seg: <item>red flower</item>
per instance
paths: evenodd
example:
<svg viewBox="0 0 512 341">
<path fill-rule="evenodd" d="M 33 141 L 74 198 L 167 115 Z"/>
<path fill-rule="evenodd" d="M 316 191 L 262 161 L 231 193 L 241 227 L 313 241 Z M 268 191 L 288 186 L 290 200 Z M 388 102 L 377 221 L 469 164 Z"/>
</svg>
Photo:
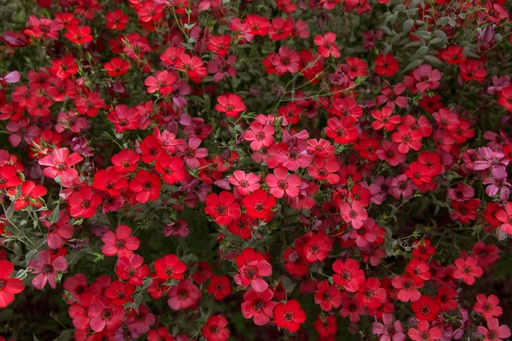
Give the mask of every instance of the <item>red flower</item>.
<svg viewBox="0 0 512 341">
<path fill-rule="evenodd" d="M 423 287 L 424 283 L 422 279 L 417 277 L 413 277 L 409 274 L 405 274 L 401 276 L 394 276 L 391 283 L 394 288 L 398 289 L 397 297 L 400 301 L 404 302 L 413 301 L 411 302 L 417 301 L 421 296 L 421 292 L 417 289 Z"/>
<path fill-rule="evenodd" d="M 163 258 L 159 258 L 154 262 L 154 266 L 156 273 L 158 277 L 164 279 L 168 279 L 181 280 L 183 277 L 186 270 L 186 264 L 182 261 L 174 254 L 166 254 Z"/>
<path fill-rule="evenodd" d="M 109 61 L 105 63 L 104 62 L 104 67 L 109 76 L 114 77 L 120 76 L 125 74 L 129 71 L 130 67 L 130 63 L 125 60 L 122 58 L 118 57 L 114 57 Z"/>
<path fill-rule="evenodd" d="M 116 9 L 116 10 L 109 12 L 105 15 L 106 23 L 107 28 L 111 30 L 116 30 L 123 31 L 126 26 L 126 25 L 129 21 L 129 17 L 120 9 Z"/>
<path fill-rule="evenodd" d="M 433 300 L 430 296 L 426 295 L 422 295 L 419 300 L 411 303 L 411 307 L 415 314 L 417 319 L 421 320 L 432 321 L 436 319 L 441 309 L 439 303 L 435 300 Z"/>
<path fill-rule="evenodd" d="M 232 193 L 225 191 L 223 191 L 218 195 L 214 193 L 210 193 L 206 198 L 205 202 L 206 206 L 204 210 L 207 214 L 209 214 L 212 218 L 216 219 L 216 223 L 222 226 L 225 226 L 229 224 L 235 219 L 241 216 L 240 206 L 234 201 L 234 197 Z"/>
<path fill-rule="evenodd" d="M 143 279 L 148 276 L 149 272 L 149 267 L 147 264 L 143 264 L 144 260 L 143 257 L 137 254 L 132 254 L 129 258 L 125 257 L 119 258 L 117 262 L 115 267 L 116 275 L 121 279 L 135 285 L 143 285 Z"/>
<path fill-rule="evenodd" d="M 90 317 L 90 327 L 94 332 L 98 333 L 104 330 L 112 331 L 116 330 L 120 327 L 124 320 L 124 308 L 111 304 L 107 299 L 100 297 L 97 301 L 90 306 L 86 314 Z"/>
<path fill-rule="evenodd" d="M 271 276 L 272 272 L 272 268 L 271 264 L 267 262 L 262 254 L 250 248 L 246 248 L 236 258 L 236 263 L 239 268 L 238 273 L 234 277 L 235 283 L 242 286 L 247 286 L 251 285 L 254 290 L 261 292 L 268 288 L 268 284 L 261 277 Z"/>
<path fill-rule="evenodd" d="M 73 226 L 69 223 L 70 217 L 66 211 L 60 211 L 59 216 L 59 220 L 55 222 L 50 221 L 50 216 L 52 212 L 48 210 L 42 212 L 40 219 L 44 225 L 48 228 L 48 238 L 47 236 L 48 246 L 52 249 L 58 249 L 62 247 L 65 241 L 66 241 L 73 236 L 74 230 Z"/>
<path fill-rule="evenodd" d="M 174 91 L 174 85 L 177 80 L 177 76 L 173 73 L 166 71 L 159 71 L 153 76 L 149 76 L 145 79 L 144 84 L 148 87 L 147 91 L 151 94 L 157 91 L 159 91 L 161 95 L 166 95 Z"/>
<path fill-rule="evenodd" d="M 58 38 L 59 33 L 58 32 L 63 28 L 63 24 L 58 20 L 53 20 L 45 18 L 40 19 L 32 15 L 28 19 L 29 28 L 24 30 L 24 33 L 29 36 L 38 39 L 44 39 L 49 38 L 54 39 Z"/>
<path fill-rule="evenodd" d="M 0 308 L 5 308 L 14 301 L 15 295 L 21 293 L 24 289 L 24 285 L 19 278 L 10 278 L 14 268 L 13 264 L 7 260 L 0 260 Z"/>
<path fill-rule="evenodd" d="M 367 281 L 360 286 L 359 290 L 356 294 L 356 298 L 359 304 L 367 306 L 370 309 L 376 309 L 383 304 L 386 300 L 387 295 L 385 289 L 381 287 L 381 282 L 376 278 L 370 277 Z"/>
<path fill-rule="evenodd" d="M 51 154 L 46 156 L 42 158 L 38 161 L 40 165 L 49 167 L 44 168 L 43 172 L 46 176 L 55 179 L 58 175 L 62 182 L 71 182 L 78 177 L 78 172 L 74 169 L 70 167 L 80 162 L 84 159 L 76 152 L 69 155 L 69 151 L 68 148 L 55 148 Z"/>
<path fill-rule="evenodd" d="M 209 341 L 226 341 L 229 337 L 230 333 L 228 328 L 226 328 L 227 324 L 228 324 L 227 320 L 224 316 L 220 315 L 215 315 L 208 318 L 207 324 L 202 328 L 202 333 L 205 338 Z"/>
<path fill-rule="evenodd" d="M 287 301 L 286 303 L 281 303 L 277 304 L 274 308 L 274 317 L 276 325 L 282 328 L 288 329 L 291 332 L 295 332 L 299 330 L 301 324 L 305 322 L 306 318 L 305 311 L 301 309 L 300 304 L 298 301 L 292 299 Z"/>
<path fill-rule="evenodd" d="M 246 292 L 243 297 L 244 301 L 241 306 L 242 315 L 247 319 L 253 318 L 255 325 L 262 326 L 268 324 L 270 320 L 273 316 L 273 310 L 277 303 L 277 302 L 271 300 L 274 295 L 270 289 L 266 289 L 266 290 L 262 292 L 258 292 L 254 290 L 250 290 Z"/>
<path fill-rule="evenodd" d="M 213 295 L 216 300 L 221 300 L 231 294 L 232 290 L 228 276 L 219 276 L 213 275 L 210 280 L 210 283 L 207 288 L 208 292 Z"/>
<path fill-rule="evenodd" d="M 228 34 L 223 34 L 219 36 L 211 36 L 209 41 L 208 44 L 208 50 L 212 51 L 219 55 L 220 56 L 224 56 L 228 53 L 228 49 L 231 43 L 231 38 Z"/>
<path fill-rule="evenodd" d="M 322 310 L 327 312 L 337 308 L 341 305 L 342 297 L 341 291 L 333 285 L 329 285 L 329 281 L 322 281 L 318 283 L 317 288 L 314 294 L 314 299 L 316 304 L 319 304 Z"/>
<path fill-rule="evenodd" d="M 340 58 L 340 53 L 337 46 L 335 42 L 336 40 L 336 33 L 328 32 L 323 35 L 325 36 L 317 35 L 314 38 L 314 44 L 318 46 L 318 52 L 322 57 L 327 58 L 331 56 L 334 58 Z"/>
<path fill-rule="evenodd" d="M 187 174 L 185 169 L 185 165 L 183 161 L 180 157 L 170 157 L 167 153 L 163 153 L 157 157 L 157 161 L 155 164 L 155 170 L 160 173 L 164 181 L 169 184 L 174 184 L 181 181 L 185 179 Z"/>
<path fill-rule="evenodd" d="M 87 186 L 83 186 L 79 190 L 71 193 L 68 199 L 68 210 L 70 215 L 75 218 L 91 218 L 96 212 L 97 207 L 103 202 L 100 196 L 94 192 L 93 188 Z"/>
<path fill-rule="evenodd" d="M 97 190 L 105 191 L 112 196 L 115 196 L 121 194 L 122 190 L 128 186 L 128 181 L 117 171 L 113 168 L 105 170 L 100 170 L 94 174 L 94 179 L 92 185 Z"/>
<path fill-rule="evenodd" d="M 128 302 L 133 302 L 132 294 L 135 292 L 136 288 L 135 284 L 125 283 L 118 280 L 114 280 L 108 288 L 106 288 L 104 293 L 105 297 L 109 298 L 114 305 L 118 306 L 122 306 Z"/>
<path fill-rule="evenodd" d="M 379 75 L 383 75 L 387 77 L 391 77 L 397 72 L 399 68 L 399 64 L 392 54 L 388 54 L 382 55 L 381 53 L 375 60 L 375 73 Z"/>
<path fill-rule="evenodd" d="M 67 27 L 67 31 L 64 35 L 65 37 L 74 43 L 80 45 L 90 42 L 93 40 L 93 36 L 91 34 L 91 28 L 88 26 L 80 26 L 74 25 L 76 26 L 69 26 Z"/>
<path fill-rule="evenodd" d="M 16 189 L 11 187 L 7 193 L 9 197 L 10 196 L 15 198 L 14 205 L 14 210 L 21 210 L 30 205 L 36 208 L 41 208 L 42 204 L 40 197 L 46 196 L 47 190 L 43 185 L 36 185 L 33 181 L 27 180 L 21 186 L 21 191 L 20 195 L 16 199 Z"/>
<path fill-rule="evenodd" d="M 408 335 L 412 340 L 417 341 L 432 341 L 441 339 L 443 334 L 441 330 L 437 327 L 429 328 L 429 322 L 426 320 L 420 320 L 418 324 L 417 328 L 410 328 L 408 331 Z"/>
<path fill-rule="evenodd" d="M 124 104 L 120 104 L 115 106 L 113 111 L 110 111 L 107 115 L 107 119 L 114 124 L 115 128 L 118 133 L 121 133 L 127 130 L 134 130 L 138 129 L 140 116 L 138 112 L 135 108 L 130 108 Z"/>
<path fill-rule="evenodd" d="M 141 203 L 145 203 L 150 200 L 153 201 L 159 198 L 160 196 L 161 181 L 159 176 L 155 174 L 151 174 L 146 170 L 140 170 L 133 179 L 129 182 L 129 189 L 135 193 L 137 202 Z"/>
<path fill-rule="evenodd" d="M 124 257 L 128 258 L 132 256 L 134 251 L 138 249 L 140 244 L 139 239 L 135 236 L 130 236 L 132 230 L 129 226 L 125 225 L 120 225 L 116 228 L 116 232 L 108 231 L 103 234 L 102 239 L 104 244 L 102 247 L 102 253 L 107 256 L 113 256 L 117 254 L 118 258 Z"/>
<path fill-rule="evenodd" d="M 218 104 L 216 104 L 215 108 L 218 112 L 222 112 L 226 114 L 226 116 L 231 117 L 235 117 L 239 115 L 242 111 L 246 110 L 246 106 L 241 97 L 235 94 L 231 93 L 226 94 L 222 95 L 217 98 Z"/>
<path fill-rule="evenodd" d="M 140 159 L 140 155 L 129 149 L 125 149 L 116 154 L 111 157 L 111 161 L 114 167 L 114 169 L 121 173 L 125 173 L 132 172 L 136 170 L 138 165 L 137 164 Z"/>
<path fill-rule="evenodd" d="M 339 144 L 348 144 L 356 140 L 358 136 L 358 132 L 354 125 L 354 123 L 349 117 L 344 117 L 340 120 L 339 118 L 335 117 L 331 118 L 327 121 L 327 127 L 324 128 L 326 135 L 330 138 L 334 139 L 335 142 Z"/>
<path fill-rule="evenodd" d="M 332 276 L 335 284 L 339 286 L 344 287 L 346 291 L 351 292 L 355 292 L 359 290 L 359 286 L 363 283 L 365 279 L 365 275 L 363 270 L 359 269 L 359 263 L 355 260 L 351 258 L 348 258 L 344 261 L 340 259 L 336 260 L 333 264 L 332 269 L 337 273 Z"/>
<path fill-rule="evenodd" d="M 243 204 L 246 209 L 249 216 L 256 219 L 265 219 L 269 217 L 271 211 L 276 204 L 276 200 L 274 196 L 269 196 L 267 192 L 262 189 L 258 189 L 251 194 L 243 198 Z"/>
</svg>

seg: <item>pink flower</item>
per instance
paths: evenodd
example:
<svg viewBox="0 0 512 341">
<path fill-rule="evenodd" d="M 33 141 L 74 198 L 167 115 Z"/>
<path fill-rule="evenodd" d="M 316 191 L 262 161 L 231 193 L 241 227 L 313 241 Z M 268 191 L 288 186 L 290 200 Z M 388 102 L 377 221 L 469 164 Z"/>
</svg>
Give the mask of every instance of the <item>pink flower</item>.
<svg viewBox="0 0 512 341">
<path fill-rule="evenodd" d="M 53 178 L 60 176 L 62 182 L 70 182 L 78 177 L 78 173 L 75 169 L 70 167 L 82 161 L 84 159 L 77 153 L 73 153 L 69 155 L 69 148 L 55 148 L 51 154 L 46 156 L 39 160 L 39 164 L 43 166 L 49 166 L 43 169 L 43 173 L 48 177 Z"/>
<path fill-rule="evenodd" d="M 201 296 L 201 292 L 191 281 L 187 279 L 182 279 L 177 286 L 172 286 L 169 291 L 169 295 L 168 304 L 171 309 L 175 310 L 179 310 L 186 309 L 191 307 L 198 302 Z"/>
<path fill-rule="evenodd" d="M 286 192 L 289 197 L 294 197 L 298 196 L 300 190 L 301 180 L 297 174 L 293 174 L 289 175 L 287 169 L 283 167 L 279 167 L 274 170 L 274 174 L 271 173 L 266 176 L 265 180 L 266 184 L 270 187 L 270 194 L 277 198 L 282 198 Z"/>
<path fill-rule="evenodd" d="M 251 193 L 260 188 L 261 175 L 256 175 L 252 172 L 247 174 L 242 170 L 235 170 L 232 176 L 229 177 L 229 183 L 235 186 L 238 192 L 242 195 L 246 195 Z"/>
<path fill-rule="evenodd" d="M 455 264 L 456 268 L 453 273 L 453 278 L 458 279 L 463 279 L 464 282 L 469 285 L 473 285 L 475 282 L 475 277 L 480 277 L 483 275 L 483 271 L 481 267 L 477 265 L 478 261 L 476 257 L 470 256 L 465 259 L 459 258 L 455 260 Z"/>
<path fill-rule="evenodd" d="M 490 318 L 486 320 L 488 329 L 482 326 L 478 326 L 478 330 L 484 337 L 483 341 L 500 341 L 509 338 L 511 335 L 511 331 L 509 327 L 505 325 L 500 326 L 497 318 Z"/>
<path fill-rule="evenodd" d="M 273 144 L 274 140 L 273 133 L 274 135 L 274 129 L 272 125 L 268 124 L 263 124 L 257 121 L 253 121 L 248 129 L 242 134 L 242 138 L 247 141 L 250 141 L 250 148 L 255 151 L 261 150 L 264 147 L 269 147 Z"/>
<path fill-rule="evenodd" d="M 47 250 L 39 251 L 39 261 L 34 259 L 30 261 L 29 266 L 32 272 L 37 275 L 32 281 L 33 286 L 40 291 L 46 285 L 47 281 L 54 290 L 56 286 L 57 275 L 58 276 L 67 270 L 68 266 L 66 260 L 63 256 L 59 256 L 52 260 L 52 256 L 51 251 Z"/>
<path fill-rule="evenodd" d="M 394 316 L 391 314 L 385 313 L 381 315 L 383 323 L 377 322 L 372 323 L 372 333 L 375 335 L 381 335 L 378 341 L 404 341 L 406 336 L 400 320 L 393 322 Z"/>
<path fill-rule="evenodd" d="M 368 218 L 368 215 L 362 204 L 358 200 L 351 203 L 353 204 L 347 203 L 343 203 L 340 207 L 340 212 L 341 216 L 346 223 L 350 222 L 355 229 L 359 229 L 363 226 L 363 222 Z"/>
<path fill-rule="evenodd" d="M 126 225 L 120 225 L 116 228 L 116 232 L 108 231 L 102 235 L 102 240 L 104 244 L 102 247 L 102 253 L 107 256 L 113 256 L 117 254 L 118 258 L 124 257 L 129 258 L 133 255 L 133 251 L 138 250 L 140 243 L 139 239 L 135 236 L 130 236 L 131 232 L 131 228 Z"/>
<path fill-rule="evenodd" d="M 417 341 L 431 341 L 438 340 L 442 338 L 442 334 L 441 330 L 437 327 L 433 327 L 429 329 L 429 322 L 425 320 L 421 320 L 418 324 L 417 328 L 410 328 L 408 331 L 408 335 L 412 340 Z"/>
</svg>

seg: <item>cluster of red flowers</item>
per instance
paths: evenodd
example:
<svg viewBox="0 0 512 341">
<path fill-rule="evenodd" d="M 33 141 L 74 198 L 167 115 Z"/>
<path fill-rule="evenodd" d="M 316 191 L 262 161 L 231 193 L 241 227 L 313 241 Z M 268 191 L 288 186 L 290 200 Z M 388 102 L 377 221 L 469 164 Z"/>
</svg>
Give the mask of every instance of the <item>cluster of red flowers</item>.
<svg viewBox="0 0 512 341">
<path fill-rule="evenodd" d="M 37 0 L 28 10 L 12 7 L 30 16 L 0 32 L 0 138 L 6 143 L 0 153 L 0 309 L 12 310 L 0 337 L 29 338 L 45 329 L 18 316 L 17 308 L 29 305 L 34 294 L 49 302 L 64 301 L 68 310 L 51 314 L 65 329 L 49 331 L 53 336 L 81 340 L 196 340 L 221 341 L 246 338 L 253 331 L 257 340 L 291 339 L 348 340 L 353 334 L 378 341 L 479 339 L 497 341 L 511 337 L 503 307 L 508 300 L 478 286 L 492 288 L 494 274 L 511 251 L 512 219 L 508 165 L 512 158 L 512 123 L 511 5 L 502 0 L 477 1 L 411 0 L 395 4 L 388 0 L 330 0 L 261 2 L 132 0 L 127 2 L 90 0 Z"/>
</svg>

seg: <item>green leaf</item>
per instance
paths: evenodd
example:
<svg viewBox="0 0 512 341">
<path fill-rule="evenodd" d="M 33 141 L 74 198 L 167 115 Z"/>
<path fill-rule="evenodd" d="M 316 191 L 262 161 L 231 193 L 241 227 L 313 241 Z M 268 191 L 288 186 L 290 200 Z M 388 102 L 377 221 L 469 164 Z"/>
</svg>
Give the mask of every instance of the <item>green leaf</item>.
<svg viewBox="0 0 512 341">
<path fill-rule="evenodd" d="M 51 213 L 49 217 L 49 220 L 53 223 L 57 223 L 59 221 L 60 217 L 60 209 L 58 204 L 53 211 Z"/>
<path fill-rule="evenodd" d="M 438 58 L 431 55 L 428 55 L 424 58 L 426 62 L 427 62 L 433 66 L 440 68 L 440 67 L 444 67 L 444 63 L 439 59 Z"/>
<path fill-rule="evenodd" d="M 428 54 L 429 48 L 426 46 L 422 46 L 409 58 L 412 60 L 416 60 L 422 58 Z"/>
<path fill-rule="evenodd" d="M 423 64 L 423 61 L 421 60 L 414 60 L 408 64 L 403 71 L 404 72 L 406 72 L 412 70 L 412 69 L 417 67 Z"/>
<path fill-rule="evenodd" d="M 403 24 L 403 32 L 406 33 L 410 32 L 410 31 L 414 25 L 414 20 L 412 19 L 407 19 Z"/>
</svg>

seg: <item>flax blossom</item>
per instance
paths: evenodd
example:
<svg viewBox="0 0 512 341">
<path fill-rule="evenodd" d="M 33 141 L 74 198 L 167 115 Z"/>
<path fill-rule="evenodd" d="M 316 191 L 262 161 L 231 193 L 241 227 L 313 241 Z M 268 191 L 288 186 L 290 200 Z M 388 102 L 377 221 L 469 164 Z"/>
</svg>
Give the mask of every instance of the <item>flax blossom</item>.
<svg viewBox="0 0 512 341">
<path fill-rule="evenodd" d="M 78 173 L 75 169 L 70 167 L 77 164 L 84 159 L 77 153 L 73 153 L 69 155 L 69 148 L 55 148 L 51 154 L 44 157 L 39 160 L 39 164 L 42 166 L 48 166 L 43 169 L 43 173 L 48 177 L 53 178 L 60 177 L 62 182 L 70 182 L 78 177 Z"/>
<path fill-rule="evenodd" d="M 29 264 L 29 268 L 36 276 L 32 281 L 33 286 L 37 289 L 42 290 L 48 282 L 50 287 L 56 289 L 57 277 L 66 271 L 68 267 L 66 260 L 63 256 L 59 256 L 52 260 L 52 256 L 51 251 L 45 250 L 39 252 L 39 260 L 32 259 Z"/>
</svg>

